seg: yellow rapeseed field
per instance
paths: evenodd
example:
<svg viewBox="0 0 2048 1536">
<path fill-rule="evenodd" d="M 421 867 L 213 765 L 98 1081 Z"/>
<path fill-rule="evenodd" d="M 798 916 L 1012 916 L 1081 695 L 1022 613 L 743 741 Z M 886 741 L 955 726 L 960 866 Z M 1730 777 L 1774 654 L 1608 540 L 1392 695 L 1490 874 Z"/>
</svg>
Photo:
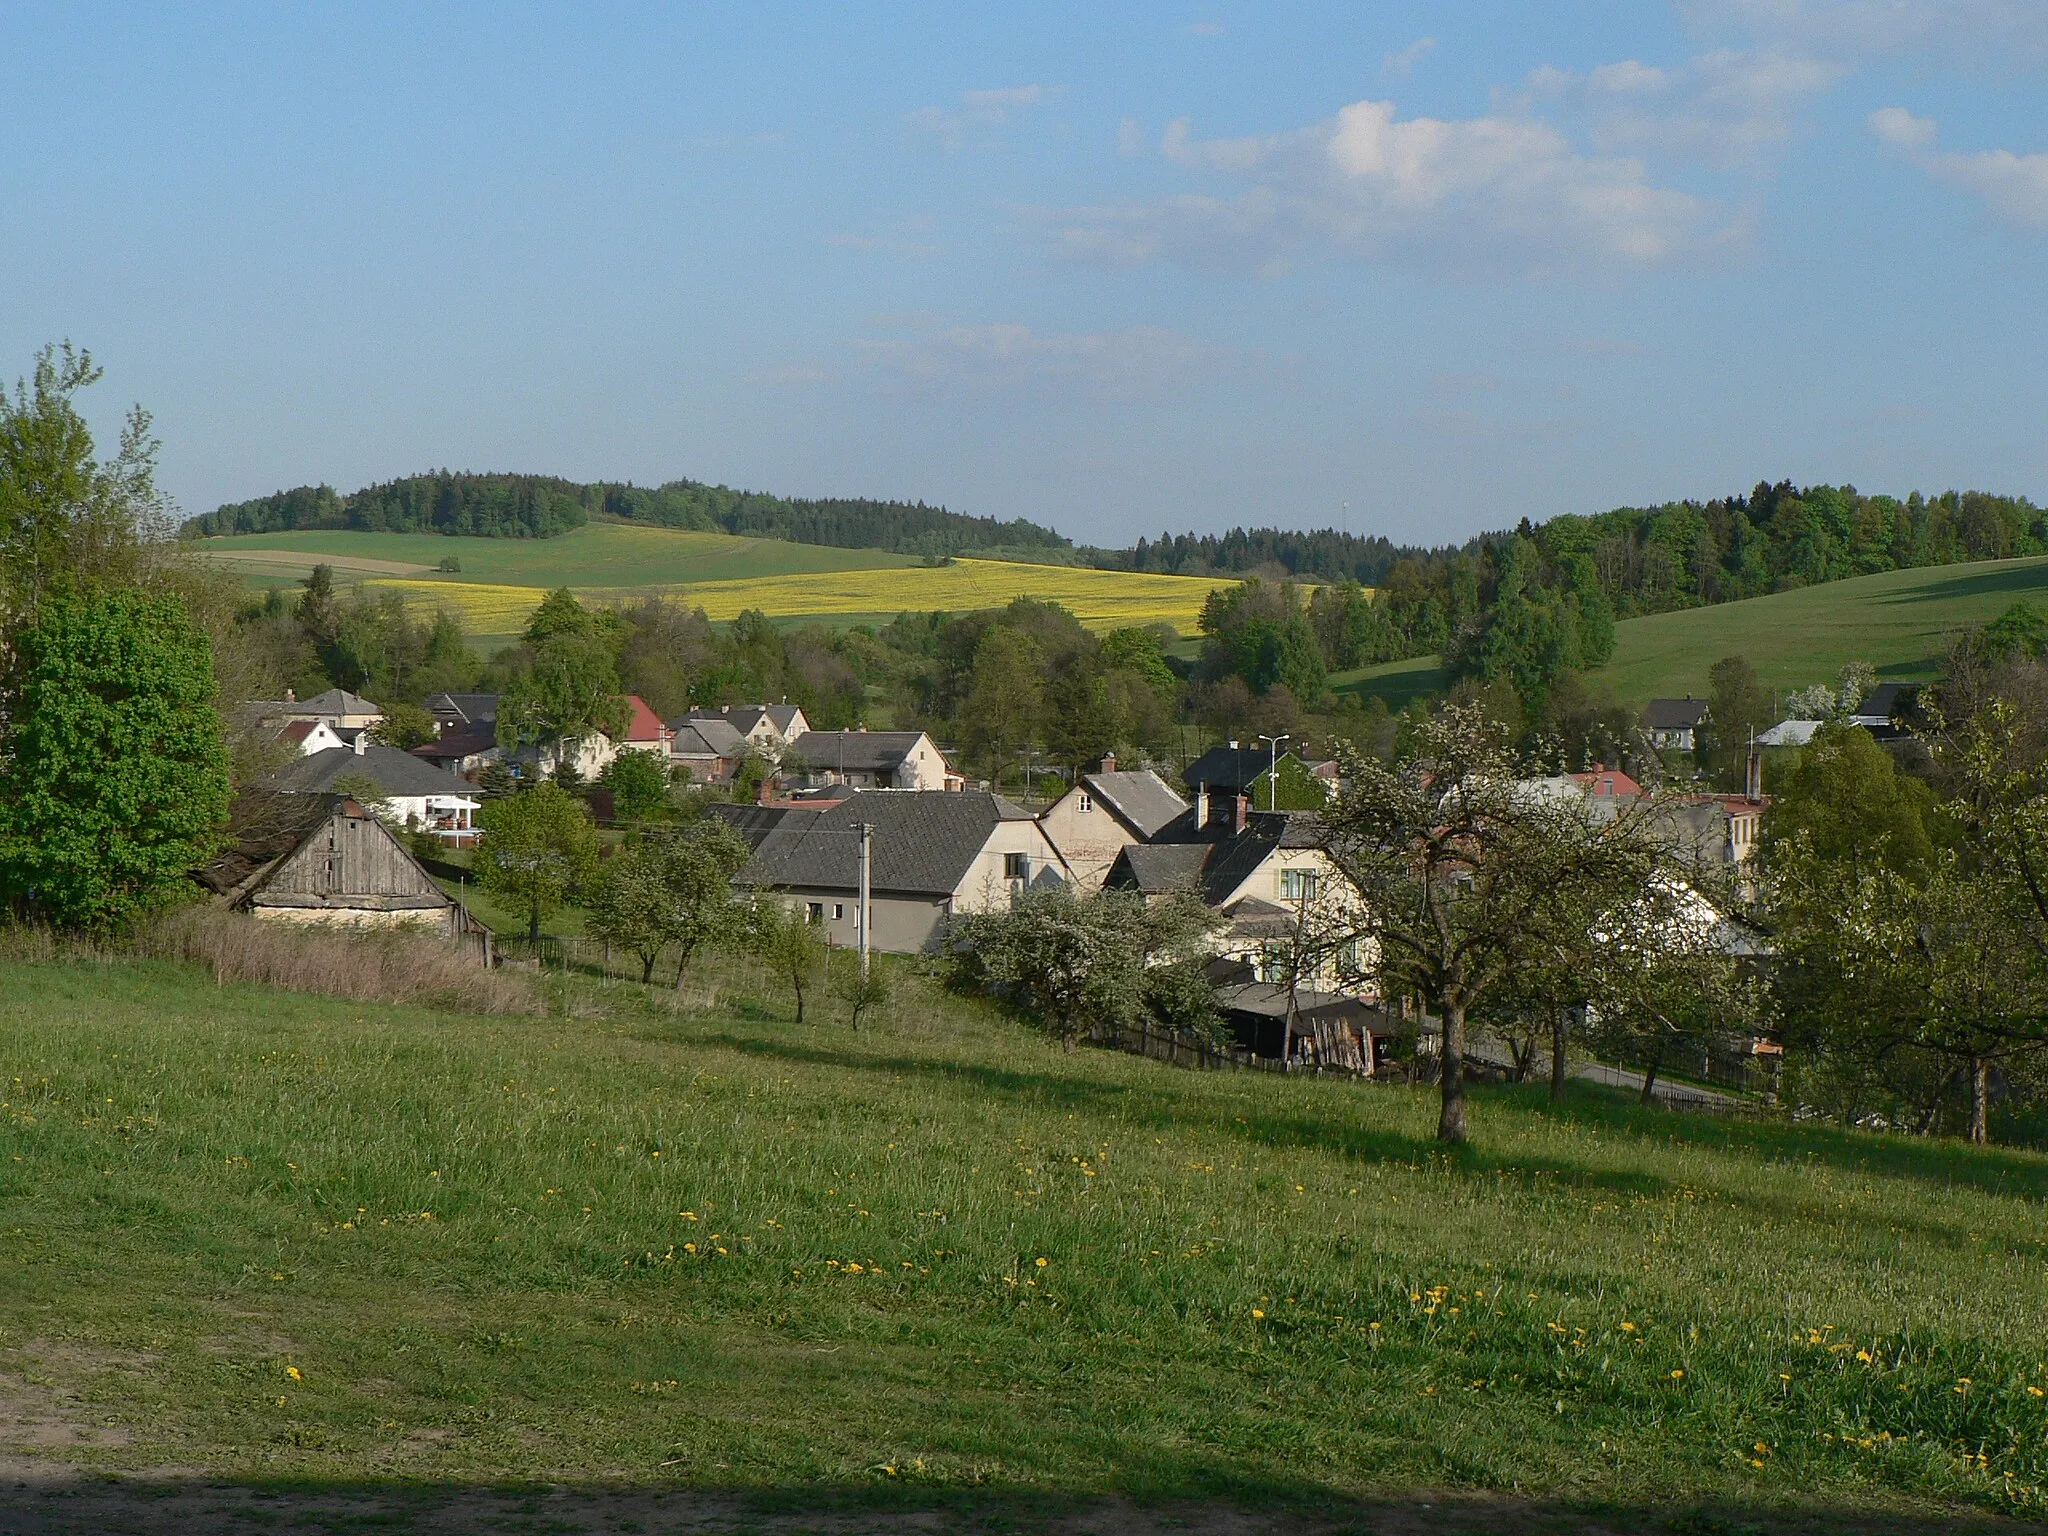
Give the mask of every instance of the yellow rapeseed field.
<svg viewBox="0 0 2048 1536">
<path fill-rule="evenodd" d="M 1110 571 L 963 558 L 948 566 L 856 570 L 637 587 L 576 588 L 578 596 L 591 603 L 627 602 L 656 595 L 702 609 L 714 621 L 730 620 L 746 609 L 759 609 L 773 617 L 820 617 L 933 610 L 961 611 L 1002 606 L 1020 595 L 1058 603 L 1073 612 L 1084 626 L 1097 630 L 1162 622 L 1192 634 L 1206 594 L 1223 583 L 1215 579 Z M 451 608 L 471 634 L 507 634 L 520 630 L 545 593 L 534 587 L 378 578 L 365 584 L 374 589 L 396 591 L 418 609 Z"/>
</svg>

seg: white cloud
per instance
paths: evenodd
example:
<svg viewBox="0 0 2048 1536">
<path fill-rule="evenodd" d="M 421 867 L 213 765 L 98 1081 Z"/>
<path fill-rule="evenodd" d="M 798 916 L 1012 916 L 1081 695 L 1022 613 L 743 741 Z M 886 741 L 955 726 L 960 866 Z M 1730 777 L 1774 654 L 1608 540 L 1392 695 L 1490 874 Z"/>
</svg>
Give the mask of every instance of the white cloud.
<svg viewBox="0 0 2048 1536">
<path fill-rule="evenodd" d="M 1100 332 L 1044 333 L 1016 323 L 941 328 L 912 338 L 866 342 L 861 347 L 883 369 L 913 387 L 982 393 L 1070 393 L 1076 386 L 1095 396 L 1126 397 L 1155 393 L 1217 363 L 1223 352 L 1178 332 L 1147 325 Z"/>
<path fill-rule="evenodd" d="M 1932 119 L 1916 117 L 1904 108 L 1890 107 L 1872 113 L 1868 124 L 1878 137 L 1901 150 L 1915 165 L 1945 184 L 1979 198 L 1991 216 L 2013 228 L 2030 231 L 2048 231 L 2048 153 L 2019 154 L 2003 149 L 1968 152 L 1945 152 L 1934 149 L 1939 125 Z"/>
<path fill-rule="evenodd" d="M 1042 104 L 1052 93 L 1049 87 L 1034 83 L 1016 86 L 963 91 L 956 108 L 930 106 L 911 114 L 909 121 L 913 129 L 935 135 L 949 148 L 961 147 L 975 131 L 995 128 L 1007 122 L 1018 110 Z"/>
<path fill-rule="evenodd" d="M 1772 150 L 1790 138 L 1800 109 L 1839 80 L 1844 72 L 1839 65 L 1780 51 L 1743 52 L 1719 49 L 1670 69 L 1631 59 L 1603 65 L 1582 76 L 1546 67 L 1533 72 L 1525 82 L 1526 100 L 1557 99 L 1585 112 L 1593 147 L 1609 153 L 1649 153 L 1726 169 L 1762 169 Z"/>
<path fill-rule="evenodd" d="M 1060 250 L 1073 257 L 1127 263 L 1163 258 L 1191 264 L 1275 270 L 1302 256 L 1423 261 L 1435 266 L 1575 269 L 1589 263 L 1625 268 L 1652 266 L 1740 236 L 1705 200 L 1651 183 L 1637 158 L 1581 155 L 1556 126 L 1518 112 L 1449 121 L 1427 118 L 1398 119 L 1392 102 L 1361 101 L 1308 128 L 1285 134 L 1230 140 L 1196 140 L 1183 120 L 1169 127 L 1160 146 L 1167 159 L 1226 186 L 1151 203 L 1067 210 L 1046 216 Z"/>
<path fill-rule="evenodd" d="M 1382 68 L 1385 73 L 1396 76 L 1406 76 L 1433 51 L 1435 44 L 1434 36 L 1422 36 L 1399 50 L 1383 55 Z"/>
</svg>

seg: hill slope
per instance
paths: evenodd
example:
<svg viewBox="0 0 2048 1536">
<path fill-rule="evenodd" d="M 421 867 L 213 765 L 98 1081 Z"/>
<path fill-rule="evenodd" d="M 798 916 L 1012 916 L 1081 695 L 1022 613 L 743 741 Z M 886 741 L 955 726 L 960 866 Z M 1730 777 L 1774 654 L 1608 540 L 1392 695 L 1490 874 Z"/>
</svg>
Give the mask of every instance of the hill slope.
<svg viewBox="0 0 2048 1536">
<path fill-rule="evenodd" d="M 1991 620 L 2017 600 L 2048 601 L 2048 556 L 1879 573 L 1710 607 L 1688 609 L 1621 621 L 1612 660 L 1589 676 L 1595 688 L 1607 688 L 1623 703 L 1638 705 L 1652 697 L 1706 693 L 1708 670 L 1717 659 L 1733 654 L 1747 655 L 1766 686 L 1778 692 L 1833 679 L 1848 661 L 1869 661 L 1889 680 L 1930 680 L 1935 674 L 1946 634 Z M 1344 673 L 1335 686 L 1364 695 L 1380 694 L 1396 709 L 1413 697 L 1444 688 L 1446 681 L 1433 656 Z"/>
<path fill-rule="evenodd" d="M 2048 1471 L 2040 1318 L 2048 1307 L 2039 1222 L 2048 1160 L 2032 1154 L 1626 1109 L 1589 1095 L 1561 1113 L 1504 1090 L 1477 1094 L 1474 1146 L 1448 1158 L 1429 1142 L 1430 1097 L 1398 1086 L 1188 1071 L 1097 1050 L 1069 1054 L 913 976 L 875 1028 L 789 1024 L 786 998 L 738 969 L 702 973 L 729 1001 L 680 1011 L 664 994 L 588 985 L 570 1018 L 487 1020 L 217 984 L 197 967 L 0 962 L 7 1091 L 0 1123 L 0 1217 L 10 1280 L 0 1291 L 0 1369 L 10 1413 L 65 1431 L 35 1442 L 101 1468 L 168 1466 L 307 1485 L 524 1479 L 775 1489 L 802 1508 L 905 1477 L 938 1494 L 1123 1492 L 1181 1501 L 1214 1494 L 1335 1514 L 1353 1495 L 1462 1485 L 1670 1512 L 1693 1500 L 1799 1499 L 1812 1513 L 1856 1503 L 1911 1526 L 1921 1497 L 2036 1509 Z"/>
</svg>

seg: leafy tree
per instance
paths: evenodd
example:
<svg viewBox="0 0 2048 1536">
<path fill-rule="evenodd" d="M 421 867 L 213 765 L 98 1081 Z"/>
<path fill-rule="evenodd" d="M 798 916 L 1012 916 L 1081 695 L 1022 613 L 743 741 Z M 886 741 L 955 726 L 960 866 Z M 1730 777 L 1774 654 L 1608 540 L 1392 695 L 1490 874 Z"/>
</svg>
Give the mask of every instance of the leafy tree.
<svg viewBox="0 0 2048 1536">
<path fill-rule="evenodd" d="M 104 928 L 185 892 L 187 873 L 212 853 L 227 815 L 230 787 L 208 645 L 176 598 L 130 590 L 79 596 L 42 590 L 35 619 L 13 635 L 0 712 L 0 890 L 10 905 L 64 926 Z"/>
<path fill-rule="evenodd" d="M 872 954 L 864 971 L 858 954 L 850 950 L 841 950 L 831 957 L 832 972 L 829 983 L 834 996 L 846 1005 L 850 1027 L 857 1032 L 864 1015 L 887 1006 L 892 994 L 888 960 L 881 954 Z"/>
<path fill-rule="evenodd" d="M 810 922 L 802 907 L 765 895 L 755 901 L 750 916 L 749 946 L 769 970 L 790 982 L 795 1002 L 795 1023 L 804 1023 L 807 989 L 817 977 L 826 960 L 826 948 L 817 926 Z"/>
<path fill-rule="evenodd" d="M 405 752 L 438 740 L 439 731 L 435 718 L 419 705 L 400 703 L 384 707 L 384 720 L 371 729 L 372 740 Z"/>
<path fill-rule="evenodd" d="M 1043 709 L 1044 658 L 1041 649 L 1031 637 L 1003 626 L 988 628 L 976 648 L 963 716 L 964 738 L 970 752 L 989 767 L 991 778 L 999 781 L 1003 770 L 1013 762 L 1022 746 L 1030 740 Z"/>
<path fill-rule="evenodd" d="M 1189 1011 L 1187 978 L 1167 974 L 1174 966 L 1199 968 L 1204 955 L 1202 941 L 1214 927 L 1215 917 L 1194 897 L 1175 897 L 1151 906 L 1137 893 L 1109 890 L 1085 897 L 1063 884 L 1035 888 L 1015 897 L 1008 910 L 967 916 L 957 921 L 948 943 L 961 979 L 1025 1008 L 1069 1050 L 1093 1031 L 1128 1026 L 1153 1001 L 1178 1014 Z"/>
<path fill-rule="evenodd" d="M 1774 700 L 1745 656 L 1732 655 L 1715 662 L 1709 672 L 1709 714 L 1704 752 L 1700 754 L 1727 788 L 1740 789 L 1753 736 L 1776 723 Z"/>
<path fill-rule="evenodd" d="M 551 632 L 535 644 L 532 670 L 501 698 L 496 733 L 499 745 L 509 747 L 524 743 L 563 743 L 597 732 L 616 737 L 624 734 L 631 714 L 619 687 L 611 636 L 595 630 Z"/>
<path fill-rule="evenodd" d="M 705 947 L 732 943 L 743 938 L 746 910 L 735 898 L 730 883 L 751 855 L 747 844 L 722 820 L 705 816 L 678 829 L 649 839 L 662 860 L 663 879 L 674 905 L 670 940 L 679 953 L 675 987 L 680 989 L 692 959 Z"/>
<path fill-rule="evenodd" d="M 659 817 L 669 810 L 669 779 L 666 767 L 657 754 L 635 749 L 620 751 L 601 773 L 599 782 L 612 792 L 615 815 L 621 820 L 644 821 Z"/>
<path fill-rule="evenodd" d="M 1850 871 L 1882 864 L 1908 871 L 1925 869 L 1934 852 L 1929 827 L 1935 816 L 1936 800 L 1928 785 L 1900 772 L 1893 757 L 1865 730 L 1835 721 L 1824 725 L 1781 777 L 1762 822 L 1761 843 L 1766 863 L 1797 842 L 1813 857 Z"/>
<path fill-rule="evenodd" d="M 1127 627 L 1113 630 L 1103 636 L 1100 643 L 1101 657 L 1106 666 L 1135 673 L 1149 686 L 1164 697 L 1171 698 L 1177 686 L 1177 680 L 1167 663 L 1160 635 L 1152 628 Z"/>
<path fill-rule="evenodd" d="M 153 485 L 156 450 L 148 414 L 136 406 L 128 415 L 114 459 L 97 461 L 91 432 L 73 398 L 103 375 L 88 353 L 67 344 L 38 352 L 31 379 L 18 382 L 12 396 L 0 388 L 0 614 L 13 620 L 33 616 L 47 597 L 88 587 L 132 585 L 144 575 L 146 540 L 166 530 L 165 503 Z"/>
<path fill-rule="evenodd" d="M 394 827 L 399 826 L 400 818 L 382 786 L 365 772 L 352 772 L 339 775 L 331 785 L 331 792 L 351 798 L 368 813 L 387 826 Z"/>
<path fill-rule="evenodd" d="M 1654 898 L 1666 856 L 1645 809 L 1633 809 L 1607 821 L 1586 796 L 1536 794 L 1522 786 L 1523 769 L 1506 748 L 1504 731 L 1476 708 L 1450 703 L 1417 730 L 1418 758 L 1395 768 L 1343 748 L 1349 786 L 1323 815 L 1327 855 L 1357 899 L 1332 909 L 1342 917 L 1324 931 L 1329 954 L 1355 953 L 1383 996 L 1419 994 L 1439 1012 L 1442 1028 L 1439 1139 L 1453 1143 L 1465 1140 L 1464 1054 L 1466 1017 L 1531 954 L 1581 954 L 1599 940 L 1588 916 Z"/>
<path fill-rule="evenodd" d="M 527 913 L 529 938 L 537 942 L 542 921 L 566 902 L 571 891 L 589 882 L 595 873 L 597 840 L 585 805 L 557 785 L 543 781 L 519 795 L 487 802 L 477 813 L 477 823 L 484 833 L 475 863 L 480 885 Z"/>
<path fill-rule="evenodd" d="M 642 843 L 627 847 L 606 861 L 591 897 L 586 928 L 591 935 L 636 955 L 642 963 L 642 983 L 651 983 L 654 968 L 678 928 L 677 904 L 668 884 L 665 851 L 659 845 Z"/>
</svg>

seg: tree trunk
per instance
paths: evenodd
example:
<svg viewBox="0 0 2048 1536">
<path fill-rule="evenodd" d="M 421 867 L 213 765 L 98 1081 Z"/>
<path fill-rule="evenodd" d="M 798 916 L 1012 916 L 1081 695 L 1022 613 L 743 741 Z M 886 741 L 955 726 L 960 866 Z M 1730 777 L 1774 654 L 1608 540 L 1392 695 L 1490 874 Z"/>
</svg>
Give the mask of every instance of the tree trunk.
<svg viewBox="0 0 2048 1536">
<path fill-rule="evenodd" d="M 540 935 L 541 914 L 538 907 L 532 907 L 530 911 L 529 936 L 530 942 L 537 952 Z"/>
<path fill-rule="evenodd" d="M 1568 1012 L 1564 1007 L 1553 1007 L 1551 1024 L 1552 1042 L 1550 1082 L 1550 1098 L 1553 1103 L 1563 1102 L 1566 1090 L 1569 1031 L 1570 1025 Z"/>
<path fill-rule="evenodd" d="M 650 985 L 652 973 L 658 956 L 654 954 L 643 954 L 643 985 Z"/>
<path fill-rule="evenodd" d="M 796 1006 L 795 1023 L 803 1024 L 804 1018 L 805 1000 L 801 974 L 793 976 L 793 989 L 795 994 Z"/>
<path fill-rule="evenodd" d="M 1974 1058 L 1971 1064 L 1972 1107 L 1969 1134 L 1969 1140 L 1976 1145 L 1988 1144 L 1988 1118 L 1990 1091 L 1990 1064 L 1987 1058 Z"/>
<path fill-rule="evenodd" d="M 1651 1060 L 1645 1072 L 1639 1102 L 1644 1107 L 1650 1106 L 1654 1101 L 1654 1089 L 1659 1069 L 1661 1065 L 1662 1050 L 1660 1044 L 1660 1049 Z"/>
<path fill-rule="evenodd" d="M 1465 1008 L 1462 1002 L 1455 1004 L 1445 1002 L 1442 1009 L 1441 1060 L 1441 1103 L 1438 1136 L 1439 1141 L 1449 1144 L 1463 1144 L 1467 1138 L 1464 1071 Z"/>
</svg>

